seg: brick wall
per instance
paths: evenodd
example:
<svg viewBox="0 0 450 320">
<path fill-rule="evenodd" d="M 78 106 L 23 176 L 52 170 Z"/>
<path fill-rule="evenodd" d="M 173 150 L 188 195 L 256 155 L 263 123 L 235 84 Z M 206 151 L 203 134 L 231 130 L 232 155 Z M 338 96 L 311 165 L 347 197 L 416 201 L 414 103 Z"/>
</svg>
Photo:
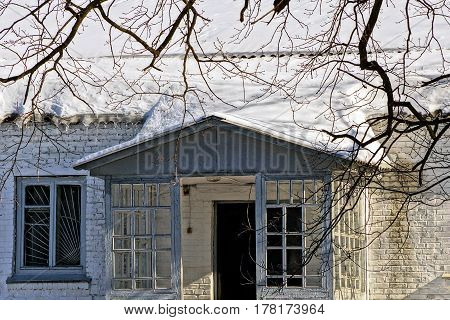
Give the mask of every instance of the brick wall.
<svg viewBox="0 0 450 320">
<path fill-rule="evenodd" d="M 14 298 L 27 299 L 100 299 L 104 297 L 106 288 L 105 277 L 106 271 L 104 251 L 105 227 L 104 196 L 104 180 L 87 176 L 86 233 L 86 266 L 87 276 L 93 279 L 91 283 L 47 283 L 25 284 L 6 284 L 7 277 L 11 275 L 13 271 L 15 224 L 15 176 L 69 175 L 81 173 L 71 169 L 73 162 L 86 155 L 133 138 L 140 128 L 140 125 L 126 124 L 95 124 L 87 125 L 79 124 L 66 127 L 58 127 L 49 123 L 43 124 L 36 127 L 30 126 L 24 127 L 22 136 L 21 128 L 11 123 L 0 124 L 0 138 L 2 142 L 0 146 L 0 177 L 4 178 L 4 185 L 1 191 L 0 208 L 0 299 L 10 299 Z M 17 155 L 17 159 L 14 170 L 10 172 L 13 156 L 16 152 L 19 141 L 23 141 Z"/>
<path fill-rule="evenodd" d="M 450 299 L 450 280 L 444 275 L 450 273 L 450 203 L 440 201 L 450 194 L 450 186 L 447 182 L 418 196 L 405 208 L 400 207 L 403 199 L 402 195 L 385 191 L 370 192 L 370 221 L 369 228 L 370 240 L 374 241 L 369 249 L 369 299 Z M 411 136 L 404 136 L 399 139 L 391 153 L 392 159 L 402 163 L 406 166 L 410 166 L 424 155 L 424 146 L 428 146 L 423 140 L 426 134 Z M 449 174 L 449 168 L 443 167 L 424 175 L 425 183 Z M 393 174 L 385 174 L 382 178 L 385 186 L 398 186 L 405 177 Z M 445 136 L 436 148 L 445 159 L 445 154 L 449 154 L 449 136 Z M 407 181 L 403 183 L 413 190 L 417 185 Z"/>
</svg>

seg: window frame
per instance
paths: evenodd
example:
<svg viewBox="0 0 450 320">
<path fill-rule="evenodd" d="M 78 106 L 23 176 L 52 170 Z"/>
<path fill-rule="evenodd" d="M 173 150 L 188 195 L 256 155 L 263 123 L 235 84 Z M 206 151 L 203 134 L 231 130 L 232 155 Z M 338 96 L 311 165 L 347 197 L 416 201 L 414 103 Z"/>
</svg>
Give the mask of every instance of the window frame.
<svg viewBox="0 0 450 320">
<path fill-rule="evenodd" d="M 106 259 L 112 264 L 107 267 L 108 298 L 115 298 L 126 299 L 139 297 L 153 299 L 157 297 L 159 299 L 181 299 L 181 240 L 180 217 L 180 201 L 179 197 L 180 189 L 180 185 L 178 181 L 174 181 L 171 177 L 145 177 L 141 178 L 133 177 L 106 177 L 105 182 L 106 194 L 105 198 L 107 231 L 106 244 Z M 113 283 L 114 277 L 113 238 L 113 234 L 112 229 L 114 225 L 113 212 L 117 208 L 113 207 L 112 184 L 159 184 L 168 182 L 171 199 L 170 207 L 171 227 L 171 288 L 133 289 L 114 289 Z M 161 206 L 156 206 L 155 209 Z"/>
<path fill-rule="evenodd" d="M 275 287 L 267 286 L 266 267 L 266 253 L 267 249 L 266 236 L 266 209 L 272 205 L 266 202 L 266 182 L 285 180 L 321 180 L 324 186 L 323 195 L 323 206 L 321 206 L 321 212 L 327 214 L 323 225 L 325 229 L 329 227 L 331 220 L 331 172 L 327 171 L 319 171 L 313 174 L 294 174 L 280 175 L 264 173 L 256 174 L 256 211 L 257 215 L 256 224 L 256 230 L 257 248 L 257 295 L 258 299 L 277 299 L 281 296 L 291 299 L 311 299 L 312 296 L 316 299 L 330 299 L 333 297 L 332 286 L 332 271 L 329 269 L 323 270 L 322 287 L 290 287 L 286 286 L 280 287 Z M 333 258 L 331 250 L 331 237 L 329 234 L 324 242 L 321 250 L 324 260 L 327 264 L 331 264 Z M 291 206 L 298 207 L 298 205 L 290 203 L 287 207 Z M 308 207 L 309 205 L 303 206 Z"/>
<path fill-rule="evenodd" d="M 267 266 L 265 276 L 265 284 L 267 288 L 277 288 L 277 286 L 269 286 L 267 282 L 268 278 L 278 278 L 283 280 L 282 288 L 290 289 L 315 289 L 320 290 L 325 288 L 326 283 L 322 265 L 321 267 L 320 274 L 321 286 L 309 286 L 306 278 L 315 276 L 309 276 L 307 271 L 308 265 L 302 265 L 302 271 L 300 275 L 287 275 L 287 250 L 300 250 L 302 259 L 307 248 L 306 223 L 306 211 L 308 207 L 312 208 L 321 206 L 318 197 L 317 187 L 318 181 L 322 181 L 323 187 L 323 180 L 316 178 L 284 178 L 271 180 L 267 179 L 265 182 L 265 191 L 267 195 L 267 183 L 276 183 L 276 198 L 275 203 L 268 203 L 266 194 L 266 203 L 264 212 L 266 224 L 265 231 L 265 260 L 267 265 L 268 259 L 268 250 L 282 250 L 282 275 L 269 275 Z M 268 215 L 268 209 L 281 209 L 282 226 L 281 230 L 277 232 L 269 231 L 267 223 Z M 297 232 L 292 232 L 287 230 L 287 211 L 291 208 L 300 210 L 301 231 Z M 289 181 L 289 189 L 287 192 L 290 197 L 289 202 L 283 202 L 280 196 L 280 182 L 284 183 Z M 293 188 L 292 184 L 295 180 L 296 183 L 301 182 L 301 201 L 294 203 L 293 198 Z M 306 202 L 302 200 L 307 200 L 306 193 L 305 181 L 312 181 L 314 185 L 313 202 L 310 200 Z M 272 235 L 278 235 L 282 237 L 282 244 L 279 246 L 269 246 L 267 238 Z M 301 236 L 301 245 L 295 246 L 287 245 L 287 237 L 288 235 Z M 302 286 L 288 285 L 287 279 L 302 279 Z M 319 253 L 321 256 L 325 255 L 323 244 Z M 322 198 L 325 196 L 322 193 Z M 322 208 L 320 211 L 323 214 Z"/>
<path fill-rule="evenodd" d="M 16 215 L 16 242 L 14 275 L 25 281 L 56 281 L 61 282 L 66 281 L 75 281 L 90 280 L 85 276 L 86 270 L 86 176 L 54 176 L 50 177 L 16 177 L 16 202 L 17 206 Z M 35 185 L 45 185 L 50 187 L 50 220 L 49 243 L 49 266 L 45 267 L 25 266 L 24 255 L 24 245 L 25 237 L 24 233 L 25 227 L 25 187 Z M 81 189 L 80 200 L 81 204 L 80 227 L 80 266 L 54 266 L 56 255 L 56 191 L 58 185 L 78 185 Z"/>
</svg>

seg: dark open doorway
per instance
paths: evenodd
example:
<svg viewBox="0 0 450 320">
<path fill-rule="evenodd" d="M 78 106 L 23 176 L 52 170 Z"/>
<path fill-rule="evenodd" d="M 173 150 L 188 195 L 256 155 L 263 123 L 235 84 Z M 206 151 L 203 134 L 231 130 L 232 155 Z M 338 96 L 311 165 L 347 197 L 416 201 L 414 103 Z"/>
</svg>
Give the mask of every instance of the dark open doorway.
<svg viewBox="0 0 450 320">
<path fill-rule="evenodd" d="M 255 253 L 255 207 L 254 203 L 217 203 L 216 210 L 216 299 L 229 300 L 229 299 L 242 300 L 251 300 L 256 299 L 256 286 L 255 282 L 256 276 Z"/>
</svg>

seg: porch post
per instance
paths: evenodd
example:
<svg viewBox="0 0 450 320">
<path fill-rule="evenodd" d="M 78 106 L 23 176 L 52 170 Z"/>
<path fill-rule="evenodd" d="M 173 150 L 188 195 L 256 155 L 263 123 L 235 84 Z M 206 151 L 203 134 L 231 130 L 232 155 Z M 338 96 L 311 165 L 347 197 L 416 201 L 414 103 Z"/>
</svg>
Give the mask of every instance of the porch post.
<svg viewBox="0 0 450 320">
<path fill-rule="evenodd" d="M 255 181 L 256 185 L 255 212 L 255 228 L 256 250 L 256 295 L 257 299 L 261 299 L 264 286 L 265 286 L 265 249 L 264 236 L 265 216 L 264 212 L 265 196 L 264 179 L 261 173 L 257 173 Z"/>
<path fill-rule="evenodd" d="M 173 240 L 172 266 L 173 274 L 173 284 L 177 297 L 177 299 L 181 299 L 182 295 L 181 262 L 181 252 L 182 248 L 181 243 L 181 221 L 180 198 L 180 184 L 178 180 L 171 185 L 171 208 Z"/>
</svg>

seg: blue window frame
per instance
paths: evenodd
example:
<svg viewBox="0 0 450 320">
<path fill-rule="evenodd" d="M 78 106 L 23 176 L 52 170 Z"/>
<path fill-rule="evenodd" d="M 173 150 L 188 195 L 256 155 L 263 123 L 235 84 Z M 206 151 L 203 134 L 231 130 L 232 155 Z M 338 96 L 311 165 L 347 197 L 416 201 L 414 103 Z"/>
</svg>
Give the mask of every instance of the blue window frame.
<svg viewBox="0 0 450 320">
<path fill-rule="evenodd" d="M 90 281 L 85 275 L 85 202 L 86 194 L 85 177 L 19 177 L 17 181 L 17 209 L 15 265 L 15 274 L 7 280 L 10 282 L 59 281 Z"/>
</svg>

